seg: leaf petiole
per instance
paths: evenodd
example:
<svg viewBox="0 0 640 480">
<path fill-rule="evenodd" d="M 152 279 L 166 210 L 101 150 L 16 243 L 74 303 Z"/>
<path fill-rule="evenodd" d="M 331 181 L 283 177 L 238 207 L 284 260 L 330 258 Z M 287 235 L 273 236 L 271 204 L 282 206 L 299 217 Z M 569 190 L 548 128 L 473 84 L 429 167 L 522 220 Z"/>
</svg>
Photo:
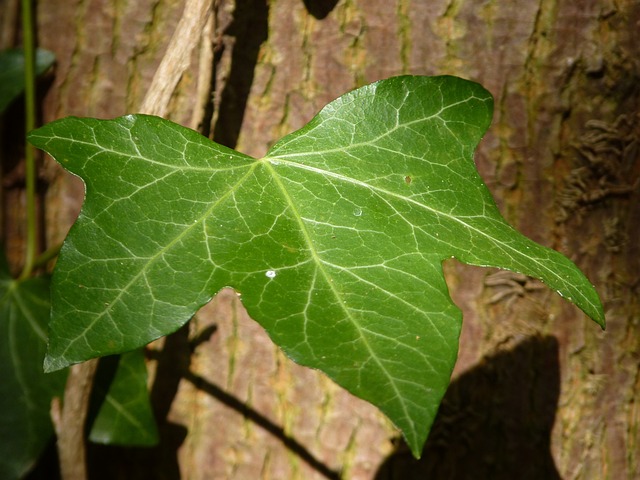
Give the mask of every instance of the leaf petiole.
<svg viewBox="0 0 640 480">
<path fill-rule="evenodd" d="M 33 262 L 33 268 L 37 268 L 45 266 L 47 263 L 57 257 L 63 244 L 59 243 L 49 248 L 44 252 L 35 258 Z"/>
</svg>

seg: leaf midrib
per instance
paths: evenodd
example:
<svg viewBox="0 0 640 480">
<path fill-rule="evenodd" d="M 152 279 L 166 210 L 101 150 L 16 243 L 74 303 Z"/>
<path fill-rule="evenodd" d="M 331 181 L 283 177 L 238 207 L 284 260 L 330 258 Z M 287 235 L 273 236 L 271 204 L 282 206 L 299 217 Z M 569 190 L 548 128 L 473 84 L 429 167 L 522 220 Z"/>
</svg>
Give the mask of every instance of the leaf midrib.
<svg viewBox="0 0 640 480">
<path fill-rule="evenodd" d="M 387 200 L 383 198 L 385 195 L 406 202 L 413 204 L 422 209 L 427 210 L 437 216 L 441 216 L 458 223 L 464 227 L 492 241 L 494 245 L 515 261 L 517 257 L 525 257 L 537 265 L 549 274 L 557 279 L 562 284 L 566 285 L 565 280 L 555 271 L 539 261 L 534 257 L 527 256 L 525 253 L 507 244 L 498 241 L 487 233 L 463 221 L 461 217 L 452 215 L 419 202 L 416 200 L 383 188 L 372 185 L 360 180 L 337 173 L 328 171 L 317 167 L 296 162 L 284 159 L 278 155 L 273 157 L 265 157 L 264 160 L 297 168 L 315 173 L 322 176 L 331 177 L 344 182 L 364 188 L 368 189 L 384 202 L 388 204 Z M 583 295 L 581 290 L 577 290 L 577 293 L 594 311 L 598 310 L 596 305 Z M 415 228 L 415 225 L 408 221 L 403 215 L 398 212 L 403 221 Z M 503 223 L 505 227 L 512 228 L 505 221 Z M 306 154 L 307 158 L 313 154 Z M 485 214 L 481 217 L 488 218 Z"/>
<path fill-rule="evenodd" d="M 371 358 L 373 358 L 380 370 L 387 378 L 401 406 L 404 418 L 409 421 L 414 435 L 416 434 L 415 430 L 415 426 L 411 416 L 408 411 L 402 395 L 396 384 L 395 379 L 387 370 L 375 353 L 366 336 L 363 332 L 363 327 L 351 313 L 340 293 L 336 289 L 328 273 L 325 269 L 324 264 L 319 255 L 312 239 L 304 223 L 295 203 L 289 194 L 280 177 L 273 167 L 268 161 L 263 161 L 265 168 L 271 175 L 288 207 L 291 211 L 295 220 L 299 227 L 308 250 L 316 265 L 344 313 L 355 327 Z"/>
<path fill-rule="evenodd" d="M 105 401 L 109 403 L 132 427 L 137 429 L 143 436 L 148 437 L 148 432 L 142 422 L 140 421 L 133 415 L 130 412 L 126 407 L 109 393 L 105 397 Z"/>
</svg>

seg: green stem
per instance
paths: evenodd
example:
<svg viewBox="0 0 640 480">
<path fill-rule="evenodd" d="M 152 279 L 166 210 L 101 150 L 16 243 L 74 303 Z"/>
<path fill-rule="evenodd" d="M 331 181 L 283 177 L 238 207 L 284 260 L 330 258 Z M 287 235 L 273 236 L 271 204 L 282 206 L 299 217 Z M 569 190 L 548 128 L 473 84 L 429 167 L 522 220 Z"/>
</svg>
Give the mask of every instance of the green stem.
<svg viewBox="0 0 640 480">
<path fill-rule="evenodd" d="M 62 244 L 58 244 L 51 247 L 34 259 L 33 266 L 35 268 L 45 267 L 47 263 L 57 257 L 60 251 Z"/>
<path fill-rule="evenodd" d="M 25 259 L 23 270 L 19 279 L 24 279 L 30 276 L 32 272 L 37 249 L 36 198 L 35 186 L 36 182 L 36 173 L 34 151 L 33 147 L 25 141 L 26 213 L 27 231 L 26 236 Z M 25 61 L 25 127 L 27 133 L 35 128 L 35 49 L 34 42 L 31 0 L 21 0 L 22 14 L 23 45 Z"/>
</svg>

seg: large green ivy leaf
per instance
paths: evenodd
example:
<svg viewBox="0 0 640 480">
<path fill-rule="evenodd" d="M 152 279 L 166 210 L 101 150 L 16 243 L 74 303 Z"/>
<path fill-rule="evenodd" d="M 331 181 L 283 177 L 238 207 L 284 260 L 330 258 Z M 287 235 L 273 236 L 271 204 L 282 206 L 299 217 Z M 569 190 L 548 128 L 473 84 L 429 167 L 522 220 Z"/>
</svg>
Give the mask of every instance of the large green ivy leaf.
<svg viewBox="0 0 640 480">
<path fill-rule="evenodd" d="M 113 120 L 65 118 L 32 132 L 30 142 L 52 154 L 65 168 L 85 180 L 86 202 L 62 249 L 54 277 L 50 344 L 45 366 L 50 371 L 92 357 L 134 349 L 181 326 L 222 287 L 231 286 L 239 292 L 248 311 L 290 357 L 301 364 L 320 369 L 345 388 L 379 407 L 401 430 L 415 455 L 419 454 L 456 360 L 461 313 L 450 299 L 442 272 L 441 261 L 453 257 L 470 264 L 505 268 L 539 278 L 604 326 L 604 316 L 596 291 L 575 265 L 565 257 L 522 236 L 505 222 L 473 165 L 473 151 L 492 120 L 492 97 L 480 85 L 452 77 L 401 77 L 377 82 L 344 95 L 324 108 L 306 127 L 283 138 L 261 159 L 254 159 L 214 143 L 192 131 L 158 118 L 134 114 Z"/>
<path fill-rule="evenodd" d="M 21 478 L 34 464 L 53 435 L 53 428 L 50 418 L 50 405 L 53 397 L 62 395 L 66 378 L 66 370 L 48 374 L 43 373 L 42 366 L 46 348 L 46 327 L 50 314 L 49 291 L 49 278 L 43 277 L 18 282 L 11 278 L 4 257 L 0 255 L 0 478 L 8 480 Z"/>
</svg>

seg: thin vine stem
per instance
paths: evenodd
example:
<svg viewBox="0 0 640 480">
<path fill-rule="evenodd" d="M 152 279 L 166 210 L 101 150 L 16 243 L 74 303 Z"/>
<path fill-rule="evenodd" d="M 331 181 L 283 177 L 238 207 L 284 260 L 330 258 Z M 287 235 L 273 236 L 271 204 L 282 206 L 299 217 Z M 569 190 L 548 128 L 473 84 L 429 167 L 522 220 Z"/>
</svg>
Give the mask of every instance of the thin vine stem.
<svg viewBox="0 0 640 480">
<path fill-rule="evenodd" d="M 35 268 L 46 267 L 48 262 L 49 262 L 57 257 L 60 251 L 62 245 L 61 243 L 53 246 L 49 248 L 44 252 L 39 255 L 34 261 L 33 266 Z"/>
<path fill-rule="evenodd" d="M 20 279 L 28 278 L 33 271 L 37 248 L 36 191 L 36 171 L 34 149 L 25 139 L 25 171 L 26 193 L 26 220 L 27 224 L 25 254 L 24 264 Z M 35 52 L 32 9 L 31 0 L 21 0 L 24 59 L 25 63 L 25 88 L 24 92 L 25 102 L 25 127 L 27 133 L 35 128 L 36 109 L 35 104 Z"/>
</svg>

